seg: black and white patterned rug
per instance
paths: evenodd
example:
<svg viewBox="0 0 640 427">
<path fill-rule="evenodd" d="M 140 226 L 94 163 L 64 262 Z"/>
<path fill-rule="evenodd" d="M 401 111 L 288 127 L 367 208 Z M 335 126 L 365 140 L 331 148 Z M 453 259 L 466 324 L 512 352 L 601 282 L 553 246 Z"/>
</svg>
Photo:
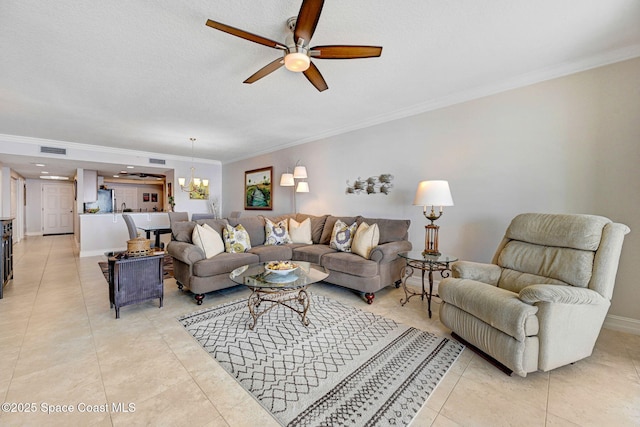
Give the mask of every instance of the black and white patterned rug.
<svg viewBox="0 0 640 427">
<path fill-rule="evenodd" d="M 458 342 L 399 324 L 389 319 L 348 306 L 326 297 L 313 295 L 309 314 L 310 326 L 302 326 L 299 315 L 281 305 L 260 317 L 253 332 L 247 328 L 250 318 L 246 300 L 240 300 L 179 317 L 179 321 L 218 362 L 283 425 L 298 426 L 371 426 L 408 425 L 464 348 Z"/>
</svg>

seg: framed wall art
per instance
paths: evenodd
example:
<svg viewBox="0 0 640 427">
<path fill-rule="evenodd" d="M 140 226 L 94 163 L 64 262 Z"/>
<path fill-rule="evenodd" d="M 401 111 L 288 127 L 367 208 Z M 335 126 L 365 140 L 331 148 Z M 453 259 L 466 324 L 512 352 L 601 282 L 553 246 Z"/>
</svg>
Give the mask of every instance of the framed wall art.
<svg viewBox="0 0 640 427">
<path fill-rule="evenodd" d="M 251 170 L 245 172 L 244 191 L 244 209 L 249 210 L 272 210 L 273 208 L 272 180 L 273 166 Z"/>
</svg>

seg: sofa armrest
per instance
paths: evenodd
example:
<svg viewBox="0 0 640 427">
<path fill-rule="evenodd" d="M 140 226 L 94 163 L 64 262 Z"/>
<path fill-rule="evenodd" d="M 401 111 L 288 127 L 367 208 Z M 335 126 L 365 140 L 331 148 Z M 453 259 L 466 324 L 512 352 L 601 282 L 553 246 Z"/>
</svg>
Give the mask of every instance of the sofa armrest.
<svg viewBox="0 0 640 427">
<path fill-rule="evenodd" d="M 195 245 L 189 243 L 176 241 L 170 241 L 167 247 L 167 252 L 174 258 L 186 264 L 191 265 L 198 261 L 205 259 L 205 255 L 201 248 Z"/>
<path fill-rule="evenodd" d="M 455 278 L 460 278 L 473 280 L 494 286 L 496 286 L 500 277 L 502 269 L 498 265 L 465 261 L 458 261 L 451 264 L 452 276 Z"/>
<path fill-rule="evenodd" d="M 403 240 L 404 241 L 397 241 L 381 244 L 372 249 L 370 255 L 370 259 L 378 263 L 385 263 L 390 262 L 398 258 L 398 253 L 410 251 L 412 248 L 411 242 Z"/>
<path fill-rule="evenodd" d="M 580 304 L 587 305 L 604 303 L 605 299 L 598 293 L 588 288 L 579 288 L 571 286 L 542 284 L 528 286 L 522 289 L 519 294 L 519 298 L 524 302 L 530 304 L 534 304 L 539 302 L 543 302 L 565 304 Z"/>
</svg>

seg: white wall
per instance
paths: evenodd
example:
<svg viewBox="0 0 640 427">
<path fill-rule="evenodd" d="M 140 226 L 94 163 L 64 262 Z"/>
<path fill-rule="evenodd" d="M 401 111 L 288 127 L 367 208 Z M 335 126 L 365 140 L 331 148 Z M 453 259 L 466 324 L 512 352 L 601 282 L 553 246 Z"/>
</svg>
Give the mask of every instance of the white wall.
<svg viewBox="0 0 640 427">
<path fill-rule="evenodd" d="M 383 124 L 223 166 L 223 216 L 243 208 L 243 171 L 268 166 L 274 166 L 274 209 L 266 215 L 291 212 L 291 188 L 278 187 L 279 175 L 298 160 L 307 167 L 311 192 L 298 196 L 298 211 L 314 214 L 361 214 L 368 217 L 411 218 L 410 238 L 415 248 L 423 248 L 425 220 L 420 208 L 411 205 L 418 182 L 427 179 L 449 179 L 455 203 L 439 221 L 441 251 L 469 260 L 488 262 L 512 217 L 522 212 L 585 213 L 602 215 L 631 226 L 632 232 L 626 237 L 610 314 L 640 320 L 640 291 L 635 263 L 640 257 L 640 198 L 637 191 L 640 178 L 640 59 L 634 59 Z M 389 195 L 345 195 L 346 181 L 388 172 L 395 176 L 394 187 Z M 265 211 L 245 211 L 243 215 L 265 214 Z"/>
</svg>

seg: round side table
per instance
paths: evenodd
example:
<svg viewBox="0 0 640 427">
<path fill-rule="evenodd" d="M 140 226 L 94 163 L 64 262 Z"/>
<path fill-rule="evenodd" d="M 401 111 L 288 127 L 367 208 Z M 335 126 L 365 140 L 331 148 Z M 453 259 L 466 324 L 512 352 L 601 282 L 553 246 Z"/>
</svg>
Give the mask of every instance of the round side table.
<svg viewBox="0 0 640 427">
<path fill-rule="evenodd" d="M 407 252 L 399 253 L 399 257 L 403 258 L 406 263 L 401 272 L 402 280 L 402 285 L 406 296 L 399 301 L 404 306 L 413 296 L 420 295 L 422 300 L 427 299 L 428 311 L 429 318 L 432 318 L 431 304 L 431 300 L 433 292 L 433 272 L 439 272 L 442 278 L 446 278 L 451 275 L 450 264 L 458 260 L 458 258 L 447 254 L 424 254 L 418 251 Z M 415 270 L 421 270 L 422 286 L 422 292 L 418 293 L 408 289 L 406 283 L 409 278 L 413 276 Z M 425 287 L 425 273 L 428 272 L 428 282 L 429 284 L 428 291 Z"/>
</svg>

